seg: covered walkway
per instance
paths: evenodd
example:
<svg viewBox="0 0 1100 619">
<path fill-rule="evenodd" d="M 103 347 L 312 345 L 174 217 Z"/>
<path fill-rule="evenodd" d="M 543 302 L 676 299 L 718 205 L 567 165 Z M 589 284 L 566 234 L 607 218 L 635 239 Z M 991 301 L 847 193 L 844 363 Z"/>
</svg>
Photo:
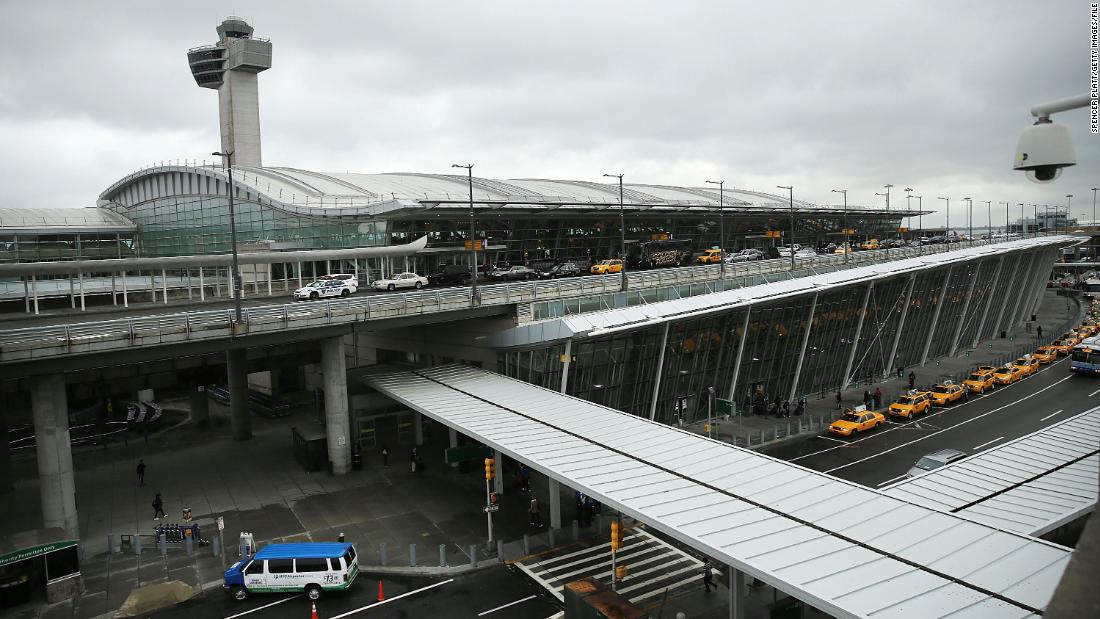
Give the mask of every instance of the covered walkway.
<svg viewBox="0 0 1100 619">
<path fill-rule="evenodd" d="M 1071 555 L 1067 548 L 935 510 L 730 445 L 486 371 L 461 365 L 419 370 L 383 371 L 364 378 L 369 385 L 407 406 L 613 508 L 731 567 L 731 592 L 742 592 L 744 575 L 755 577 L 817 608 L 839 617 L 1022 617 L 1039 615 L 1048 603 Z M 731 598 L 731 615 L 739 616 L 740 598 Z"/>
</svg>

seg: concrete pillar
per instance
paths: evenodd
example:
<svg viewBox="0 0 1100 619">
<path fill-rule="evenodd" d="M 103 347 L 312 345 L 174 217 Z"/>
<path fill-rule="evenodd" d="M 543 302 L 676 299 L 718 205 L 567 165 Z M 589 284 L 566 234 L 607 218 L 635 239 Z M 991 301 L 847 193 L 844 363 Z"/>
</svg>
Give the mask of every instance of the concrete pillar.
<svg viewBox="0 0 1100 619">
<path fill-rule="evenodd" d="M 247 351 L 243 349 L 232 349 L 227 352 L 227 366 L 228 384 L 230 395 L 231 423 L 233 440 L 239 441 L 251 439 L 252 435 L 247 378 Z"/>
<path fill-rule="evenodd" d="M 322 369 L 324 381 L 325 405 L 325 422 L 329 457 L 334 475 L 345 475 L 351 470 L 350 431 L 350 422 L 348 405 L 346 359 L 344 353 L 344 345 L 342 335 L 328 338 L 322 342 Z"/>
<path fill-rule="evenodd" d="M 744 603 L 745 593 L 744 573 L 736 569 L 731 566 L 727 566 L 729 578 L 729 615 L 730 619 L 741 619 L 747 616 Z"/>
<path fill-rule="evenodd" d="M 457 435 L 457 431 L 453 428 L 448 428 L 448 435 L 449 447 L 453 448 L 458 446 Z M 453 468 L 457 468 L 459 463 L 452 463 L 449 465 Z"/>
<path fill-rule="evenodd" d="M 127 274 L 124 270 L 121 274 L 123 306 L 128 308 L 128 301 L 127 278 Z"/>
<path fill-rule="evenodd" d="M 36 440 L 36 449 L 44 528 L 63 528 L 74 539 L 79 539 L 78 522 L 75 498 L 75 482 L 73 472 L 67 408 L 66 384 L 62 373 L 32 377 L 30 382 L 32 407 Z"/>
<path fill-rule="evenodd" d="M 566 342 L 562 362 L 562 374 L 559 393 L 566 394 L 567 390 L 568 380 L 571 363 L 571 357 L 572 339 L 567 339 Z"/>
<path fill-rule="evenodd" d="M 190 384 L 189 399 L 191 419 L 192 423 L 201 427 L 206 426 L 209 421 L 209 403 L 205 385 L 198 377 L 193 377 Z"/>
<path fill-rule="evenodd" d="M 501 452 L 494 450 L 495 469 L 497 473 L 494 477 L 494 491 L 500 495 L 504 494 L 503 462 L 503 458 Z"/>
<path fill-rule="evenodd" d="M 414 444 L 417 446 L 423 446 L 423 415 L 417 412 L 413 412 L 414 438 Z"/>
<path fill-rule="evenodd" d="M 561 494 L 558 482 L 555 479 L 549 478 L 549 499 L 550 525 L 552 529 L 561 529 Z"/>
</svg>

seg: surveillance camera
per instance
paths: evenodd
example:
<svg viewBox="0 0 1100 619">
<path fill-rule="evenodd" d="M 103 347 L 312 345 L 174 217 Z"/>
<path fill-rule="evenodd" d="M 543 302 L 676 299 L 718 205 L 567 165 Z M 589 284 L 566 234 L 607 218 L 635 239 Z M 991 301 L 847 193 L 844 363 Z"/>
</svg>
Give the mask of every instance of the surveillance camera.
<svg viewBox="0 0 1100 619">
<path fill-rule="evenodd" d="M 1077 164 L 1071 139 L 1067 128 L 1050 122 L 1048 118 L 1041 118 L 1037 123 L 1024 131 L 1018 142 L 1013 168 L 1026 173 L 1028 179 L 1037 183 L 1049 183 L 1059 177 L 1063 168 Z"/>
</svg>

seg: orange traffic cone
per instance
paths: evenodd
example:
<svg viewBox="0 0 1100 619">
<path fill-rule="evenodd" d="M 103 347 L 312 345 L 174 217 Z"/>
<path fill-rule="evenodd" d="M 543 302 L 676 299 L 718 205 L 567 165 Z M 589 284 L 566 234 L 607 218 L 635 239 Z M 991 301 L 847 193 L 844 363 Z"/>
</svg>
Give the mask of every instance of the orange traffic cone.
<svg viewBox="0 0 1100 619">
<path fill-rule="evenodd" d="M 380 579 L 378 585 L 378 590 L 377 601 L 381 602 L 385 600 L 383 588 L 383 583 Z"/>
<path fill-rule="evenodd" d="M 312 619 L 318 619 L 318 615 L 315 602 L 312 603 L 311 618 Z"/>
</svg>

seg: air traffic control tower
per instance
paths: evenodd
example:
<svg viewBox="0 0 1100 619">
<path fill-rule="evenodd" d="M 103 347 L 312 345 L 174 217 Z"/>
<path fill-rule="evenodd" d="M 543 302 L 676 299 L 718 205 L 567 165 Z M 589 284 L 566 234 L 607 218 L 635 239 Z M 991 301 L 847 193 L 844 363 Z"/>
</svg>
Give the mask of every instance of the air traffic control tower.
<svg viewBox="0 0 1100 619">
<path fill-rule="evenodd" d="M 216 44 L 192 48 L 187 54 L 190 67 L 195 80 L 199 86 L 218 90 L 221 140 L 222 152 L 233 152 L 232 163 L 237 166 L 261 167 L 262 163 L 258 107 L 258 73 L 271 67 L 272 47 L 269 40 L 252 38 L 253 28 L 240 17 L 228 17 L 216 28 L 220 39 Z"/>
</svg>

